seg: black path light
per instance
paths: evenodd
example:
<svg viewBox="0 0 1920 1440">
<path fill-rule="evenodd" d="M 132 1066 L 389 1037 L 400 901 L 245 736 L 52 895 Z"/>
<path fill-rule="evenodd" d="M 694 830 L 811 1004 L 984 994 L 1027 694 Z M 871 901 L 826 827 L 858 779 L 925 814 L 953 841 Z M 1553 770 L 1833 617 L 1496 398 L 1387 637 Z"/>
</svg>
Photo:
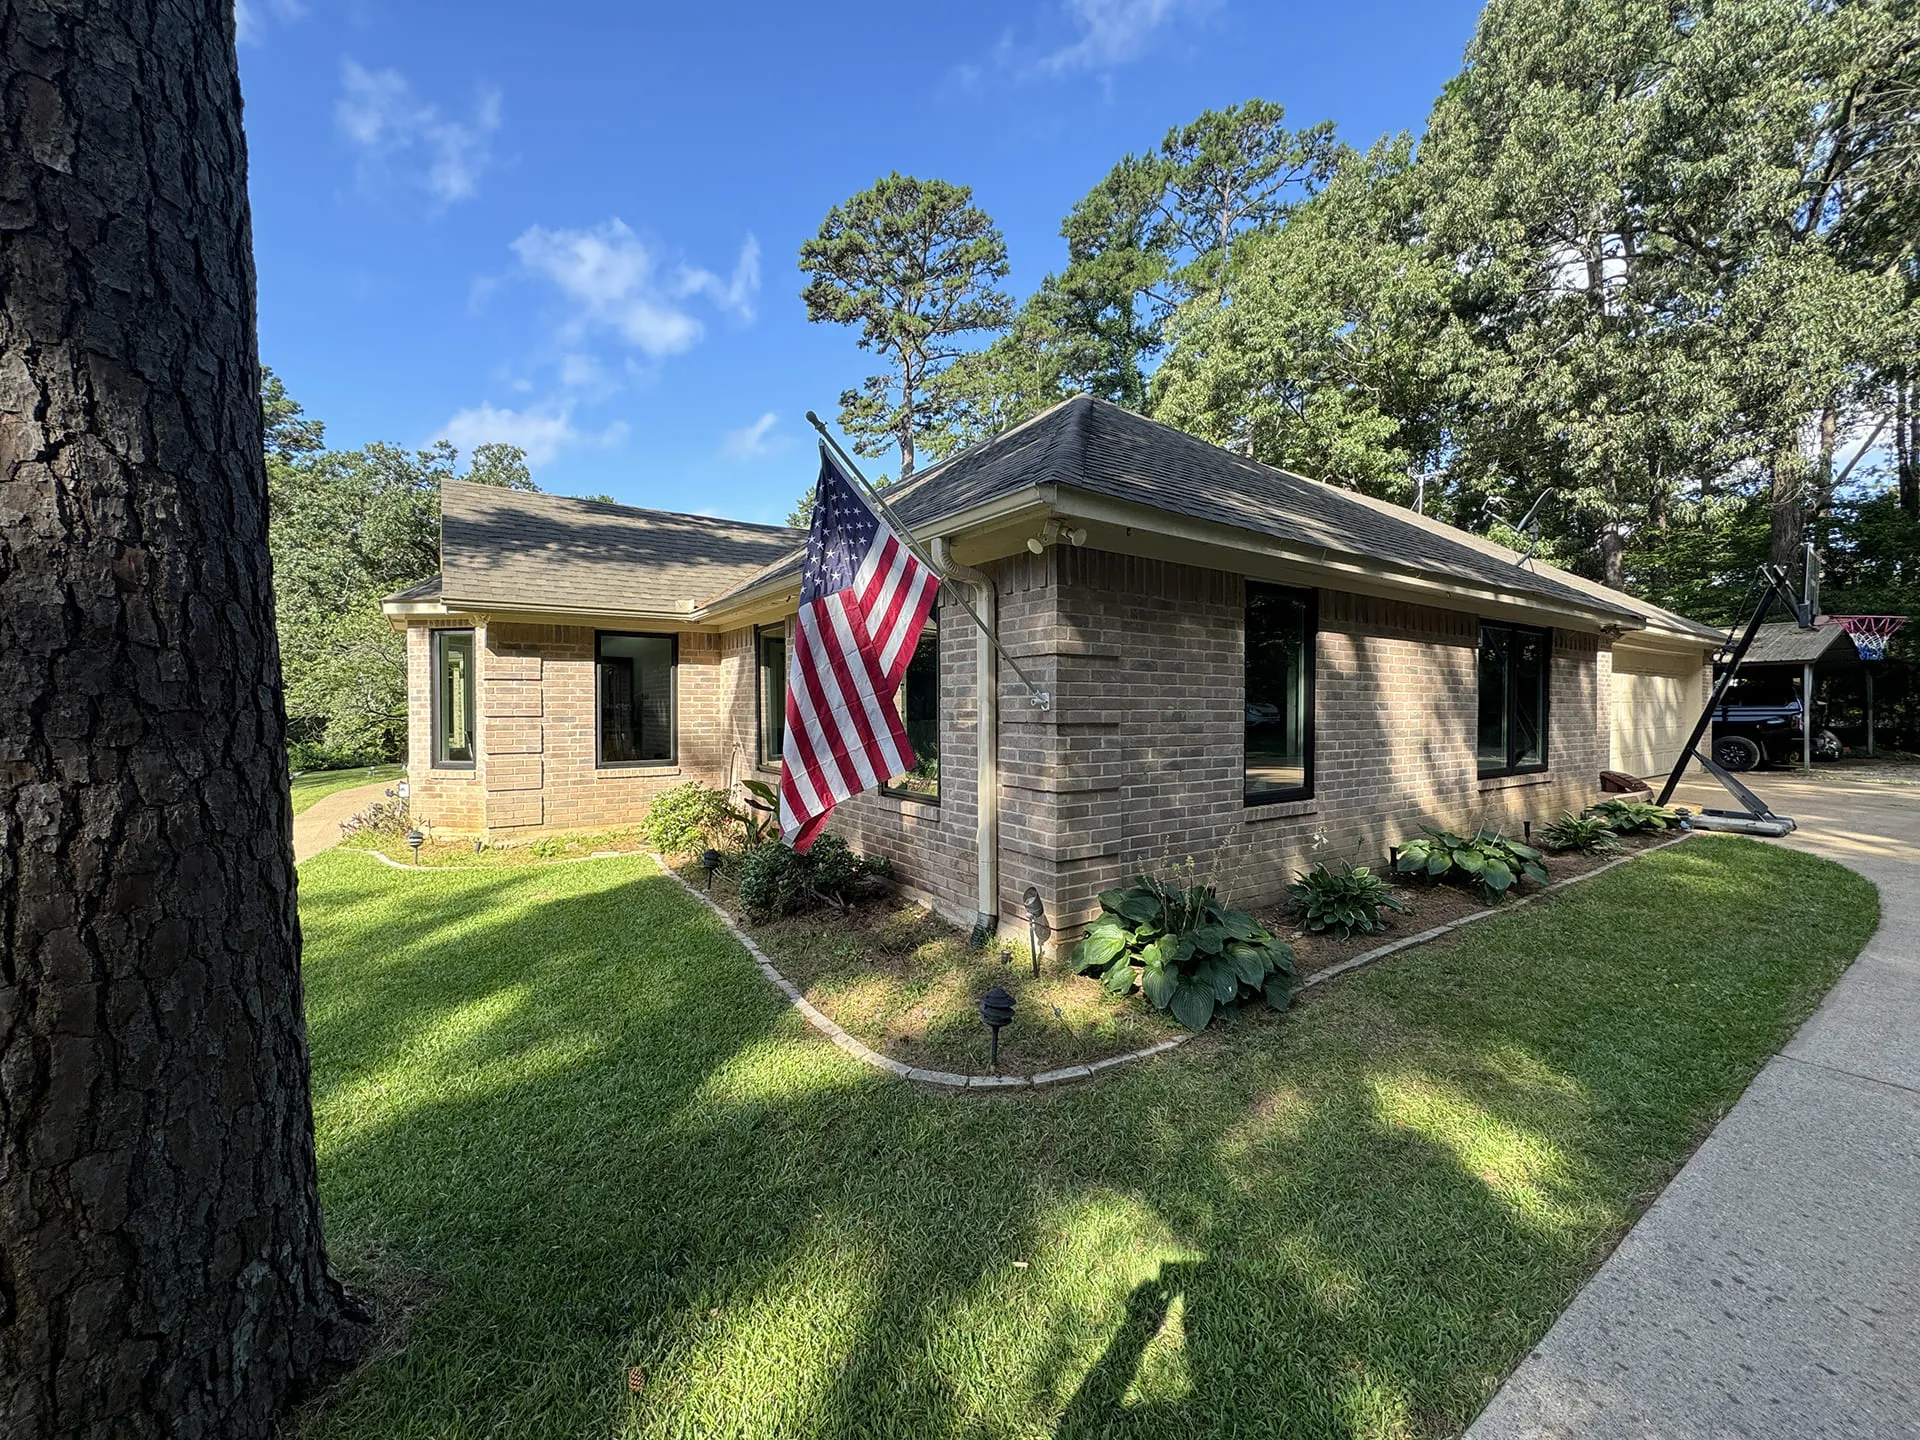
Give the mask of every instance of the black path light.
<svg viewBox="0 0 1920 1440">
<path fill-rule="evenodd" d="M 700 857 L 699 863 L 706 876 L 706 888 L 710 892 L 714 874 L 721 865 L 723 858 L 717 850 L 710 848 L 704 851 Z"/>
<path fill-rule="evenodd" d="M 413 863 L 417 865 L 419 851 L 425 840 L 425 834 L 417 827 L 408 831 L 405 837 L 405 842 L 411 849 L 413 856 Z"/>
<path fill-rule="evenodd" d="M 1034 976 L 1038 978 L 1040 974 L 1040 958 L 1043 947 L 1050 940 L 1052 931 L 1045 910 L 1043 900 L 1036 886 L 1029 885 L 1024 893 L 1023 902 L 1029 924 L 1030 952 Z"/>
<path fill-rule="evenodd" d="M 992 1034 L 991 1064 L 997 1071 L 998 1040 L 1000 1029 L 1012 1021 L 1014 1014 L 1015 1002 L 1014 997 L 1001 987 L 995 986 L 984 994 L 980 1002 L 980 1014 L 983 1021 L 990 1029 Z"/>
</svg>

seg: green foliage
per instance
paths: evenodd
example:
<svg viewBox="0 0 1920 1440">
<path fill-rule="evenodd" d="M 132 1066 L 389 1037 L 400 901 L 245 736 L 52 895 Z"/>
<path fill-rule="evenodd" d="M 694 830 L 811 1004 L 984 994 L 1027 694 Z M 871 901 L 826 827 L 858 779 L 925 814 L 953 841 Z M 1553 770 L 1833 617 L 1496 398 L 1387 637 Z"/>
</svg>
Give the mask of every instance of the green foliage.
<svg viewBox="0 0 1920 1440">
<path fill-rule="evenodd" d="M 770 782 L 747 778 L 740 783 L 746 795 L 741 807 L 734 816 L 744 827 L 748 848 L 755 846 L 778 836 L 779 792 Z"/>
<path fill-rule="evenodd" d="M 1379 913 L 1383 908 L 1406 914 L 1411 908 L 1395 894 L 1387 880 L 1367 867 L 1342 863 L 1336 868 L 1320 862 L 1309 871 L 1299 873 L 1287 891 L 1289 899 L 1307 929 L 1316 933 L 1330 930 L 1343 940 L 1356 933 L 1376 933 L 1385 927 Z"/>
<path fill-rule="evenodd" d="M 1102 983 L 1118 995 L 1129 994 L 1137 983 L 1151 1006 L 1170 1012 L 1191 1031 L 1204 1030 L 1218 1006 L 1237 1004 L 1243 997 L 1262 996 L 1276 1010 L 1290 1005 L 1295 970 L 1291 948 L 1268 933 L 1244 912 L 1227 907 L 1201 885 L 1171 885 L 1143 874 L 1132 887 L 1104 892 L 1100 897 L 1102 912 L 1075 949 L 1075 966 L 1083 973 L 1098 972 Z"/>
<path fill-rule="evenodd" d="M 1543 885 L 1549 880 L 1541 851 L 1484 828 L 1469 838 L 1447 831 L 1428 828 L 1418 837 L 1401 845 L 1395 869 L 1400 873 L 1421 874 L 1433 880 L 1447 880 L 1479 886 L 1489 899 L 1499 899 L 1522 877 Z"/>
<path fill-rule="evenodd" d="M 397 757 L 406 737 L 406 635 L 393 631 L 380 607 L 382 597 L 439 571 L 439 488 L 450 477 L 521 490 L 535 489 L 520 450 L 506 445 L 479 445 L 462 475 L 457 450 L 444 441 L 417 452 L 377 443 L 353 452 L 328 451 L 321 422 L 308 420 L 271 370 L 263 370 L 262 385 L 276 616 L 291 743 L 309 759 L 352 757 L 354 762 Z"/>
<path fill-rule="evenodd" d="M 903 481 L 914 472 L 917 441 L 942 427 L 945 402 L 934 382 L 963 350 L 962 337 L 1004 329 L 1013 313 L 1010 299 L 995 286 L 1009 270 L 1005 241 L 986 213 L 973 204 L 970 187 L 894 174 L 830 210 L 817 235 L 802 245 L 798 263 L 811 277 L 801 293 L 810 320 L 859 327 L 859 347 L 885 357 L 890 368 L 841 395 L 840 423 L 860 455 L 878 456 L 898 447 Z"/>
<path fill-rule="evenodd" d="M 409 801 L 399 795 L 397 789 L 386 789 L 382 798 L 341 824 L 343 839 L 362 837 L 363 841 L 405 835 L 411 824 Z M 420 824 L 427 823 L 424 817 Z"/>
<path fill-rule="evenodd" d="M 1653 803 L 1616 798 L 1609 798 L 1589 807 L 1584 813 L 1587 818 L 1598 819 L 1617 834 L 1628 834 L 1643 831 L 1660 831 L 1680 824 L 1680 818 L 1676 811 Z"/>
<path fill-rule="evenodd" d="M 651 801 L 639 827 L 642 838 L 649 845 L 667 855 L 690 853 L 718 842 L 736 819 L 726 791 L 691 780 L 662 791 Z"/>
<path fill-rule="evenodd" d="M 822 832 L 805 855 L 798 854 L 777 841 L 769 841 L 745 852 L 737 862 L 740 901 L 750 917 L 758 921 L 799 913 L 830 904 L 844 912 L 855 898 L 877 891 L 893 872 L 888 859 L 858 855 L 837 835 Z"/>
<path fill-rule="evenodd" d="M 1554 851 L 1590 854 L 1613 854 L 1622 850 L 1616 832 L 1605 817 L 1594 815 L 1576 816 L 1570 812 L 1563 812 L 1562 816 L 1543 827 L 1540 833 L 1546 847 Z"/>
</svg>

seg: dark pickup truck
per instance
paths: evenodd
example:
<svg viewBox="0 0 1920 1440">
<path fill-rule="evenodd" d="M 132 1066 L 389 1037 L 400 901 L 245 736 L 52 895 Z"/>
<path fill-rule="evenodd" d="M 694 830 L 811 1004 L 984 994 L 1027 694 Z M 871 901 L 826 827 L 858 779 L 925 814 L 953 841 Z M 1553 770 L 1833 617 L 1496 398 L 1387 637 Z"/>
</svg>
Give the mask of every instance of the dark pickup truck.
<svg viewBox="0 0 1920 1440">
<path fill-rule="evenodd" d="M 1714 717 L 1713 750 L 1714 760 L 1728 771 L 1739 772 L 1798 759 L 1802 751 L 1803 705 L 1791 676 L 1783 674 L 1745 673 L 1738 675 Z M 1833 731 L 1820 727 L 1814 734 L 1814 757 L 1819 760 L 1839 759 L 1843 747 Z"/>
</svg>

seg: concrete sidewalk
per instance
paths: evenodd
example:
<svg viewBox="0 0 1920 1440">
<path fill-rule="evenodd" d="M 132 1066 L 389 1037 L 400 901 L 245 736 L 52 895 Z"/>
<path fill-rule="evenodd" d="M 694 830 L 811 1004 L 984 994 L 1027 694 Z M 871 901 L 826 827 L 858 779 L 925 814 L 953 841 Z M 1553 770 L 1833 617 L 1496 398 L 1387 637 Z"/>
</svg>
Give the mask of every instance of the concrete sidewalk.
<svg viewBox="0 0 1920 1440">
<path fill-rule="evenodd" d="M 1664 1437 L 1913 1437 L 1920 1434 L 1920 788 L 1819 777 L 1810 781 L 1762 773 L 1748 778 L 1776 812 L 1794 816 L 1803 828 L 1784 843 L 1840 861 L 1876 882 L 1883 902 L 1880 929 L 1812 1018 L 1772 1061 L 1466 1433 L 1470 1440 L 1513 1440 L 1517 1437 Z M 1731 808 L 1726 796 L 1712 785 L 1684 787 L 1675 803 Z"/>
</svg>

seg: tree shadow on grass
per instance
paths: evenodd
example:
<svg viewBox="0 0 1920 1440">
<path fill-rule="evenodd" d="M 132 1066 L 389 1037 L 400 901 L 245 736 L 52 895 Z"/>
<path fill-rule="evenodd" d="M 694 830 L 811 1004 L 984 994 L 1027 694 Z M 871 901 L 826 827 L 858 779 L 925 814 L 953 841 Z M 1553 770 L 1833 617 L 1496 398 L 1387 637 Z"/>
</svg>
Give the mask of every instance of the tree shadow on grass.
<svg viewBox="0 0 1920 1440">
<path fill-rule="evenodd" d="M 1792 1004 L 1745 915 L 1795 878 L 1768 863 L 1731 883 L 1690 860 L 1670 869 L 1712 942 L 1671 954 L 1607 927 L 1625 903 L 1596 880 L 1590 939 L 1577 955 L 1546 956 L 1545 905 L 1477 928 L 1484 933 L 1357 976 L 1290 1019 L 1242 1019 L 1219 1037 L 1081 1089 L 995 1099 L 921 1092 L 856 1064 L 804 1027 L 703 909 L 631 861 L 443 890 L 306 872 L 323 1184 L 330 1234 L 343 1255 L 381 1253 L 434 1282 L 404 1346 L 364 1368 L 306 1417 L 312 1435 L 1419 1435 L 1460 1427 L 1543 1330 L 1649 1186 L 1753 1070 Z M 1681 1004 L 1647 1005 L 1660 986 L 1697 983 Z"/>
</svg>

